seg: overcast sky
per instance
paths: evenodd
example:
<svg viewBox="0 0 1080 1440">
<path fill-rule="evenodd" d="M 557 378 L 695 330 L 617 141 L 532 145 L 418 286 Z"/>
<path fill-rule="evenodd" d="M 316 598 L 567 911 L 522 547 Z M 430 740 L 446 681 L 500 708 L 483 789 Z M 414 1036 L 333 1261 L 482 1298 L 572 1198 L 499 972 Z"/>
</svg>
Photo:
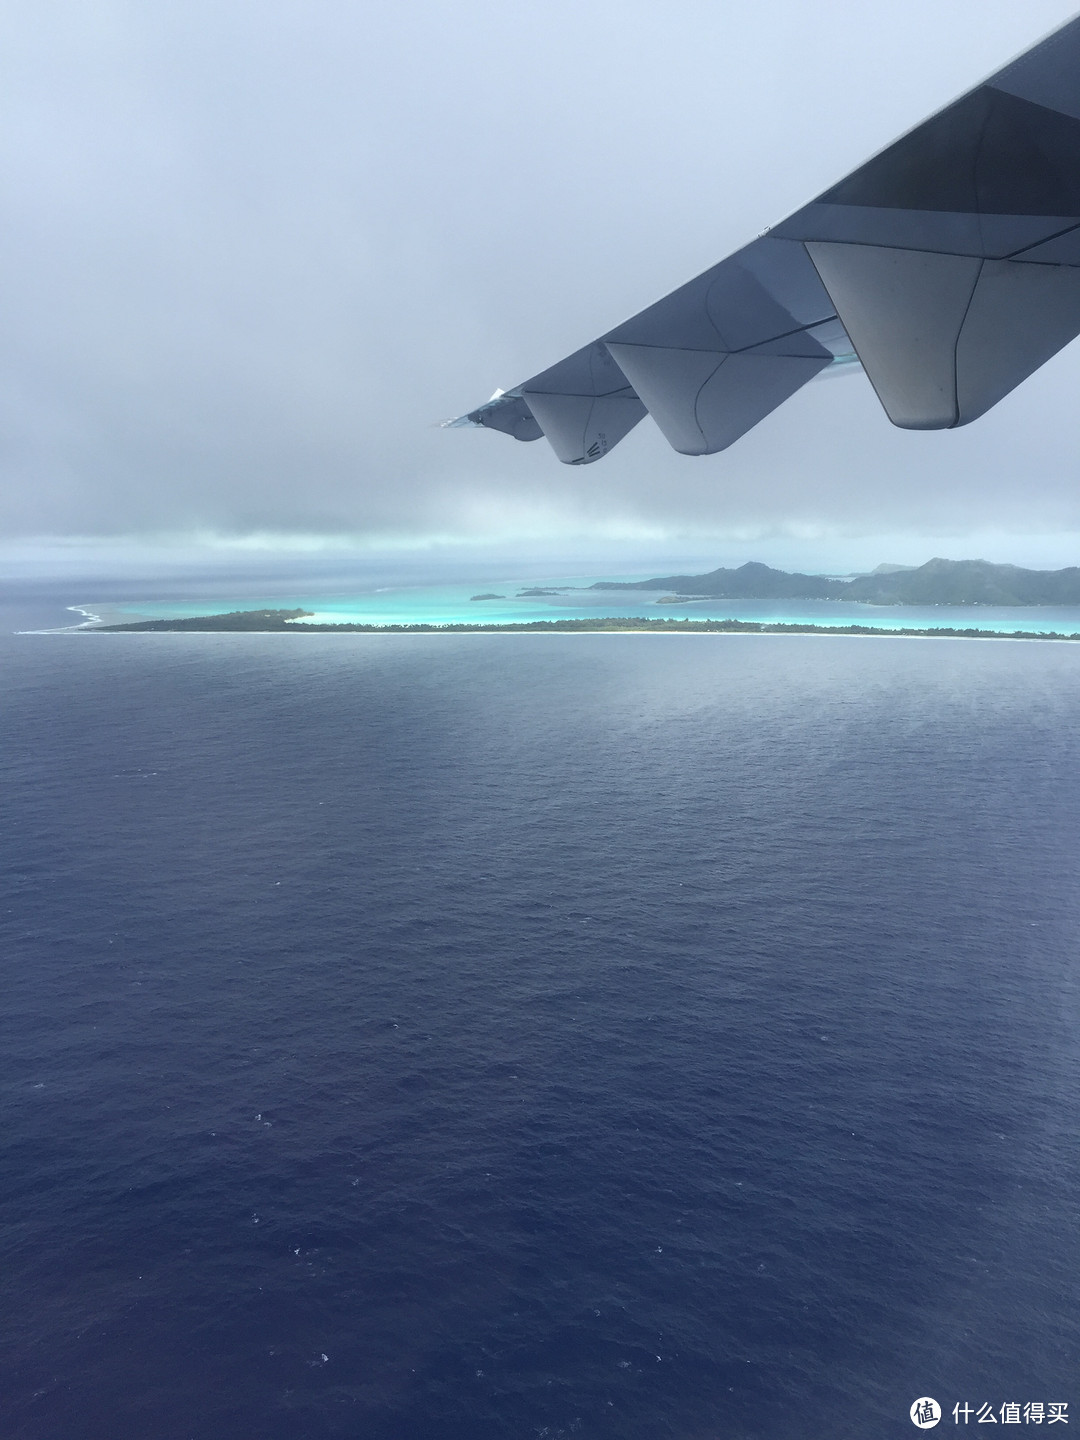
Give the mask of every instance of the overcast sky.
<svg viewBox="0 0 1080 1440">
<path fill-rule="evenodd" d="M 497 434 L 434 427 L 567 354 L 744 243 L 1071 15 L 1071 5 L 1037 0 L 1015 7 L 978 0 L 753 0 L 544 0 L 539 4 L 281 0 L 4 0 L 0 8 L 0 188 L 3 206 L 0 532 L 7 547 L 48 537 L 155 545 L 422 545 L 437 540 L 580 552 L 591 544 L 695 554 L 742 547 L 807 565 L 873 545 L 865 560 L 918 558 L 922 547 L 1065 565 L 1080 558 L 1080 344 L 1074 344 L 977 424 L 953 433 L 915 434 L 891 428 L 863 376 L 812 383 L 722 456 L 678 457 L 647 419 L 600 465 L 561 467 L 544 441 L 524 446 Z"/>
</svg>

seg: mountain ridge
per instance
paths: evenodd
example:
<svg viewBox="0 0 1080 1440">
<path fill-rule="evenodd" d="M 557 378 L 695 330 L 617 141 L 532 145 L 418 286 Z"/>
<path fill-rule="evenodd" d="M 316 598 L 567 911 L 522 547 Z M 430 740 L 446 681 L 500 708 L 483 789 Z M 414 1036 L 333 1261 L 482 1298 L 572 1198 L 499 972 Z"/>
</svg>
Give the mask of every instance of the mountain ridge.
<svg viewBox="0 0 1080 1440">
<path fill-rule="evenodd" d="M 814 599 L 845 600 L 882 605 L 923 605 L 930 604 L 1019 606 L 1080 604 L 1080 566 L 1046 572 L 980 560 L 953 561 L 936 556 L 921 566 L 908 568 L 878 567 L 876 571 L 847 580 L 782 571 L 753 560 L 733 569 L 721 567 L 705 574 L 664 576 L 637 582 L 597 582 L 591 590 L 644 590 L 667 589 L 682 597 L 741 599 Z"/>
</svg>

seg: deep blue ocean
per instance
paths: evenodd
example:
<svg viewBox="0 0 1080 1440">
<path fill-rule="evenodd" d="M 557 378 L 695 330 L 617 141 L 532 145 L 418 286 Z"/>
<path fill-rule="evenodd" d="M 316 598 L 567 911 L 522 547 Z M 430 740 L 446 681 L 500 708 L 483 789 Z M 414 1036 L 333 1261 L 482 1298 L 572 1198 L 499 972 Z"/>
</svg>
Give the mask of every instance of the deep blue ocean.
<svg viewBox="0 0 1080 1440">
<path fill-rule="evenodd" d="M 9 1440 L 829 1440 L 914 1436 L 909 1405 L 932 1395 L 946 1412 L 937 1434 L 956 1433 L 953 1404 L 1064 1403 L 1080 1425 L 1080 649 L 1066 643 L 724 635 L 12 635 L 72 618 L 40 595 L 0 612 L 1 1230 L 0 1435 Z"/>
</svg>

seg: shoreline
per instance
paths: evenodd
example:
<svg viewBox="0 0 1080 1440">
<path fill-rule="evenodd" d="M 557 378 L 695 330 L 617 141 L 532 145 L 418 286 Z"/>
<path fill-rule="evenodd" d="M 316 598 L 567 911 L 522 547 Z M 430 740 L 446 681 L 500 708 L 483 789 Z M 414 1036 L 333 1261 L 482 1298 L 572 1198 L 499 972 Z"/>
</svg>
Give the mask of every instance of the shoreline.
<svg viewBox="0 0 1080 1440">
<path fill-rule="evenodd" d="M 174 619 L 147 620 L 120 624 L 84 624 L 59 630 L 25 633 L 112 633 L 277 634 L 293 633 L 342 634 L 627 634 L 823 635 L 856 638 L 927 638 L 1080 641 L 1080 634 L 1055 631 L 1006 631 L 964 627 L 882 627 L 853 624 L 841 626 L 794 622 L 767 622 L 638 617 L 607 617 L 595 620 L 570 619 L 499 623 L 468 622 L 379 624 L 357 623 L 299 623 L 304 612 L 263 610 Z"/>
</svg>

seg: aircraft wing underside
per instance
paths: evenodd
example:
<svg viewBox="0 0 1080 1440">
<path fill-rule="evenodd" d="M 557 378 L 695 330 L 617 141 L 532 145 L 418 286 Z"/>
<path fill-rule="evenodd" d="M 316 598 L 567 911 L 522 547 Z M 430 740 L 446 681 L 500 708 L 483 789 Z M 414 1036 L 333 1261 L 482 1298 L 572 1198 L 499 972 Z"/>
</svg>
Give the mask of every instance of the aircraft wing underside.
<svg viewBox="0 0 1080 1440">
<path fill-rule="evenodd" d="M 1080 24 L 1077 18 L 890 146 L 833 187 L 750 244 L 575 353 L 447 425 L 487 427 L 526 441 L 545 436 L 563 463 L 588 464 L 605 456 L 648 412 L 676 451 L 697 456 L 722 451 L 815 376 L 844 368 L 865 370 L 891 422 L 906 429 L 948 429 L 977 419 L 1080 332 Z"/>
</svg>

